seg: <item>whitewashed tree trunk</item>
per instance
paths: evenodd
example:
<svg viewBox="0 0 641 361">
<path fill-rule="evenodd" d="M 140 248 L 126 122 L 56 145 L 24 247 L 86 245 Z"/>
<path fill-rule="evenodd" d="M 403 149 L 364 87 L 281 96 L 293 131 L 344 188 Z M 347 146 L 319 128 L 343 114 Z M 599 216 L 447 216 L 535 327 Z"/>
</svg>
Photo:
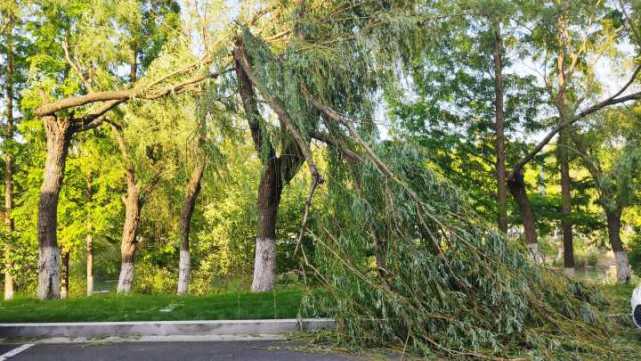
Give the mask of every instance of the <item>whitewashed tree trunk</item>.
<svg viewBox="0 0 641 361">
<path fill-rule="evenodd" d="M 73 133 L 69 119 L 48 116 L 43 118 L 44 125 L 47 141 L 47 154 L 43 176 L 43 182 L 41 187 L 38 214 L 39 263 L 38 268 L 39 274 L 38 295 L 40 299 L 60 298 L 60 272 L 59 267 L 60 257 L 57 242 L 57 209 L 60 192 L 64 176 L 64 172 L 69 143 Z"/>
<path fill-rule="evenodd" d="M 93 263 L 93 238 L 91 234 L 87 234 L 86 239 L 86 292 L 87 296 L 91 296 L 93 294 L 94 286 Z"/>
<path fill-rule="evenodd" d="M 117 288 L 117 293 L 127 294 L 131 291 L 133 283 L 135 254 L 137 249 L 137 233 L 140 222 L 141 211 L 143 204 L 143 195 L 136 179 L 135 167 L 129 156 L 129 151 L 122 132 L 122 128 L 112 125 L 112 128 L 120 149 L 125 165 L 125 169 L 127 185 L 127 194 L 124 199 L 125 213 L 121 243 L 121 266 Z"/>
<path fill-rule="evenodd" d="M 273 287 L 275 279 L 276 267 L 276 255 L 275 240 L 270 238 L 257 238 L 256 243 L 254 270 L 254 275 L 252 285 L 252 292 L 261 292 L 270 291 Z"/>
<path fill-rule="evenodd" d="M 188 292 L 190 277 L 190 254 L 189 250 L 180 249 L 179 270 L 179 277 L 177 289 L 177 295 L 183 295 Z"/>
<path fill-rule="evenodd" d="M 621 222 L 622 208 L 610 209 L 606 206 L 605 210 L 608 229 L 608 234 L 612 249 L 615 256 L 617 275 L 617 281 L 620 283 L 625 283 L 629 282 L 631 274 L 628 259 L 622 243 L 620 237 Z"/>
<path fill-rule="evenodd" d="M 6 114 L 6 123 L 4 129 L 4 136 L 6 141 L 13 141 L 14 137 L 14 111 L 13 107 L 14 95 L 14 58 L 13 35 L 13 28 L 15 24 L 15 18 L 9 15 L 5 40 L 6 60 L 6 72 L 5 76 L 6 92 L 6 100 L 5 104 Z M 4 173 L 5 219 L 7 234 L 11 236 L 14 232 L 13 212 L 14 194 L 14 184 L 13 180 L 14 164 L 14 151 L 10 148 L 3 150 L 4 156 Z M 4 300 L 12 300 L 14 296 L 14 283 L 13 276 L 10 271 L 12 267 L 11 256 L 12 245 L 8 241 L 4 248 L 4 261 L 5 265 L 4 280 Z"/>
<path fill-rule="evenodd" d="M 125 262 L 121 263 L 121 267 L 119 277 L 117 288 L 117 293 L 122 294 L 127 294 L 131 292 L 133 282 L 134 272 L 134 266 L 133 261 L 129 262 Z"/>
<path fill-rule="evenodd" d="M 179 277 L 177 291 L 177 295 L 183 295 L 188 292 L 190 276 L 190 239 L 191 221 L 197 198 L 201 188 L 201 181 L 205 170 L 206 162 L 202 159 L 193 170 L 189 181 L 187 187 L 186 195 L 181 213 L 180 226 L 181 238 L 179 268 Z"/>
<path fill-rule="evenodd" d="M 60 298 L 60 281 L 59 268 L 60 256 L 58 247 L 41 247 L 39 250 L 39 265 L 38 269 L 39 273 L 38 286 L 38 297 L 41 299 Z"/>
<path fill-rule="evenodd" d="M 542 264 L 544 261 L 544 257 L 542 253 L 540 251 L 538 243 L 529 243 L 531 244 L 527 244 L 527 247 L 531 257 L 537 264 Z"/>
<path fill-rule="evenodd" d="M 615 253 L 616 268 L 617 278 L 617 282 L 621 283 L 625 283 L 629 281 L 631 276 L 630 266 L 629 264 L 627 255 L 625 251 L 619 251 Z"/>
</svg>

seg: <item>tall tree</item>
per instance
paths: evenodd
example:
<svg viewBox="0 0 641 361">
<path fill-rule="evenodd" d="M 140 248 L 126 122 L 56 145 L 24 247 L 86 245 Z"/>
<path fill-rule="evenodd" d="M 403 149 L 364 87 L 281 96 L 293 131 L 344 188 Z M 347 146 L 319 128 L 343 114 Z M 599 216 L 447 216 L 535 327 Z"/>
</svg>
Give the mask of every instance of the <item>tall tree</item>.
<svg viewBox="0 0 641 361">
<path fill-rule="evenodd" d="M 117 4 L 107 4 L 100 2 L 73 2 L 62 4 L 52 1 L 45 1 L 35 16 L 40 17 L 47 26 L 40 27 L 36 35 L 40 53 L 32 68 L 51 75 L 32 84 L 29 102 L 34 115 L 42 120 L 47 140 L 47 155 L 41 190 L 38 217 L 38 236 L 40 249 L 38 294 L 40 298 L 59 298 L 59 254 L 57 238 L 57 209 L 69 147 L 74 134 L 96 128 L 104 121 L 105 114 L 122 103 L 134 98 L 158 98 L 171 93 L 183 91 L 185 87 L 206 79 L 208 75 L 200 75 L 183 82 L 179 77 L 191 74 L 200 67 L 189 67 L 153 81 L 147 86 L 129 88 L 122 85 L 127 80 L 133 80 L 135 74 L 131 73 L 125 79 L 117 73 L 118 65 L 132 63 L 131 51 L 123 53 L 121 49 L 132 49 L 131 44 L 136 44 L 137 32 L 122 29 L 139 29 L 128 25 L 146 19 L 151 35 L 160 32 L 175 32 L 179 8 L 175 2 L 136 1 L 131 0 Z M 151 41 L 145 47 L 148 64 L 157 55 L 166 37 L 146 35 L 140 38 Z M 51 100 L 42 94 L 54 93 L 59 100 Z M 101 43 L 103 52 L 95 52 L 96 43 Z M 53 90 L 56 83 L 67 85 Z M 176 81 L 173 86 L 168 86 L 167 81 Z M 140 17 L 140 13 L 145 13 L 150 16 Z M 92 33 L 95 37 L 81 35 Z M 56 77 L 65 81 L 55 82 Z M 137 65 L 135 73 L 141 72 Z M 58 59 L 67 59 L 64 64 Z M 123 27 L 113 25 L 119 22 Z"/>
<path fill-rule="evenodd" d="M 239 47 L 236 51 L 236 72 L 240 94 L 245 114 L 256 150 L 263 161 L 263 168 L 259 184 L 257 206 L 259 214 L 255 253 L 255 258 L 252 284 L 251 288 L 253 292 L 262 292 L 272 290 L 275 281 L 276 263 L 276 234 L 277 214 L 283 188 L 296 174 L 304 160 L 298 145 L 289 137 L 284 137 L 281 146 L 281 156 L 277 155 L 271 141 L 265 134 L 266 125 L 259 111 L 254 86 L 242 65 L 244 50 Z M 283 127 L 283 119 L 279 118 Z"/>
<path fill-rule="evenodd" d="M 138 246 L 138 233 L 141 220 L 141 213 L 146 198 L 160 180 L 162 170 L 162 166 L 158 166 L 151 176 L 147 179 L 141 176 L 139 171 L 137 171 L 136 162 L 132 155 L 132 151 L 126 139 L 122 125 L 112 121 L 111 123 L 114 136 L 120 149 L 125 172 L 126 186 L 126 196 L 123 197 L 125 212 L 121 243 L 121 265 L 117 288 L 117 293 L 129 293 L 132 287 L 134 278 L 135 257 Z M 150 161 L 155 164 L 162 158 L 162 151 L 152 146 L 147 148 L 146 154 Z"/>
<path fill-rule="evenodd" d="M 622 25 L 620 21 L 613 21 L 612 14 L 616 13 L 608 4 L 575 2 L 552 2 L 538 4 L 532 8 L 527 8 L 523 13 L 524 17 L 535 25 L 526 39 L 533 47 L 531 55 L 542 63 L 544 82 L 553 107 L 557 112 L 556 123 L 532 149 L 513 165 L 508 181 L 511 193 L 517 201 L 523 222 L 527 244 L 536 259 L 540 259 L 537 238 L 534 215 L 527 192 L 523 175 L 523 167 L 535 157 L 559 133 L 558 149 L 557 153 L 561 170 L 562 196 L 561 219 L 564 241 L 564 262 L 569 273 L 573 273 L 572 228 L 570 215 L 571 209 L 571 202 L 568 149 L 569 139 L 566 128 L 589 115 L 616 104 L 637 100 L 641 97 L 639 92 L 623 95 L 635 79 L 640 68 L 635 69 L 630 80 L 611 96 L 601 101 L 596 101 L 586 107 L 583 100 L 592 98 L 595 79 L 592 75 L 593 70 L 586 60 L 589 56 L 597 58 L 617 46 L 611 41 L 622 42 L 626 39 L 611 35 Z"/>
<path fill-rule="evenodd" d="M 184 202 L 180 216 L 180 243 L 179 276 L 177 290 L 177 294 L 182 295 L 188 293 L 191 266 L 190 251 L 190 238 L 191 222 L 194 209 L 199 194 L 201 189 L 201 184 L 207 161 L 204 159 L 198 159 L 193 169 L 187 187 Z"/>
<path fill-rule="evenodd" d="M 572 129 L 573 135 L 572 139 L 580 157 L 581 162 L 589 172 L 593 180 L 598 193 L 597 202 L 603 210 L 605 217 L 610 245 L 615 257 L 618 283 L 627 283 L 630 279 L 630 268 L 627 255 L 621 239 L 622 217 L 623 212 L 631 206 L 638 203 L 639 196 L 638 191 L 641 178 L 641 145 L 638 140 L 639 126 L 639 105 L 632 110 L 622 109 L 613 109 L 593 117 L 588 124 L 580 129 Z"/>
<path fill-rule="evenodd" d="M 498 227 L 503 233 L 507 233 L 508 228 L 507 205 L 507 194 L 506 161 L 505 138 L 504 132 L 505 126 L 504 103 L 503 66 L 503 37 L 501 33 L 501 24 L 497 21 L 494 25 L 495 36 L 493 57 L 494 63 L 495 89 L 495 143 L 496 163 L 497 201 Z"/>
<path fill-rule="evenodd" d="M 6 115 L 6 122 L 4 132 L 4 143 L 10 145 L 4 147 L 4 163 L 5 167 L 4 172 L 4 197 L 5 223 L 9 240 L 4 246 L 3 259 L 4 257 L 4 299 L 9 300 L 13 298 L 14 294 L 14 284 L 12 272 L 12 264 L 10 260 L 11 248 L 11 241 L 14 231 L 14 222 L 12 213 L 14 206 L 14 182 L 13 178 L 14 162 L 13 150 L 10 144 L 14 142 L 14 99 L 16 95 L 14 91 L 15 71 L 15 60 L 14 33 L 16 24 L 15 13 L 16 9 L 10 7 L 17 7 L 14 1 L 5 9 L 0 8 L 0 14 L 7 19 L 2 25 L 4 29 L 2 34 L 5 41 L 6 69 L 5 83 Z"/>
</svg>

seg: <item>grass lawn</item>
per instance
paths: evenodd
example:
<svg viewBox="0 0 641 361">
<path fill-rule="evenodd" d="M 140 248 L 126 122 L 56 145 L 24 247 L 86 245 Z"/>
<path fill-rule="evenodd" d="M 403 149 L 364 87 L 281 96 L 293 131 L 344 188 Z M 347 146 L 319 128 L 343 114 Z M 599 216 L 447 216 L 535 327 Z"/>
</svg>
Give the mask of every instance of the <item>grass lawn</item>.
<svg viewBox="0 0 641 361">
<path fill-rule="evenodd" d="M 23 322 L 62 322 L 85 321 L 136 321 L 252 319 L 295 318 L 298 313 L 303 291 L 296 289 L 285 289 L 261 294 L 243 293 L 230 293 L 199 296 L 151 295 L 129 295 L 125 296 L 113 294 L 99 295 L 62 300 L 42 301 L 36 299 L 20 297 L 8 302 L 0 302 L 0 322 L 12 323 Z"/>
</svg>

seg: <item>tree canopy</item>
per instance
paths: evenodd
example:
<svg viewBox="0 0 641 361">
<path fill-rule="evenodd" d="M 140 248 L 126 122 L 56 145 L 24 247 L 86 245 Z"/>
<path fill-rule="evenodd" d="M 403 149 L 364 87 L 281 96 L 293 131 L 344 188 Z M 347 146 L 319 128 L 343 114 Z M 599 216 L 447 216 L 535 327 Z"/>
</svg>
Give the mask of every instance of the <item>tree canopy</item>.
<svg viewBox="0 0 641 361">
<path fill-rule="evenodd" d="M 434 354 L 462 358 L 497 359 L 523 356 L 535 359 L 574 357 L 633 357 L 634 348 L 608 340 L 613 323 L 598 288 L 574 273 L 601 260 L 611 260 L 620 284 L 632 280 L 627 252 L 635 245 L 634 227 L 641 227 L 638 209 L 640 145 L 638 138 L 641 4 L 635 1 L 300 0 L 202 1 L 135 0 L 117 1 L 12 0 L 0 6 L 0 76 L 4 91 L 2 147 L 5 204 L 3 237 L 5 298 L 13 298 L 13 290 L 46 299 L 90 294 L 106 281 L 117 282 L 117 293 L 210 293 L 236 283 L 255 292 L 265 292 L 292 276 L 308 291 L 303 312 L 337 318 L 339 340 L 356 345 L 396 345 L 427 357 Z"/>
</svg>

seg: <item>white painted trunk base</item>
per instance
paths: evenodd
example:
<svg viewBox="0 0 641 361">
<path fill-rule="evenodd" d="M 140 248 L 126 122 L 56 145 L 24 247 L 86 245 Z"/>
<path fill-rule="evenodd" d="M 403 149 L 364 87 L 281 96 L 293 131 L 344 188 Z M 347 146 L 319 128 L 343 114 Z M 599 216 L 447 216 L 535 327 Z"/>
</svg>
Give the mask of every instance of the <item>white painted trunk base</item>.
<svg viewBox="0 0 641 361">
<path fill-rule="evenodd" d="M 42 247 L 39 251 L 39 263 L 38 267 L 39 271 L 38 296 L 41 299 L 56 298 L 60 298 L 60 277 L 59 270 L 60 256 L 58 247 Z"/>
<path fill-rule="evenodd" d="M 627 255 L 625 251 L 618 251 L 620 252 L 615 252 L 615 256 L 617 276 L 617 282 L 621 283 L 625 283 L 629 281 L 631 276 L 631 272 L 629 264 Z"/>
<path fill-rule="evenodd" d="M 122 263 L 117 287 L 117 293 L 128 294 L 131 290 L 133 281 L 134 273 L 134 264 L 130 262 L 126 263 Z"/>
<path fill-rule="evenodd" d="M 256 241 L 255 260 L 252 286 L 251 288 L 252 292 L 261 292 L 270 291 L 273 287 L 275 278 L 276 260 L 275 240 L 268 238 L 257 238 Z"/>
<path fill-rule="evenodd" d="M 575 268 L 564 268 L 564 274 L 569 277 L 574 277 L 576 273 L 575 270 Z"/>
<path fill-rule="evenodd" d="M 541 264 L 544 262 L 544 258 L 542 254 L 539 249 L 539 245 L 537 243 L 533 243 L 527 245 L 528 250 L 532 258 L 537 264 Z"/>
<path fill-rule="evenodd" d="M 87 275 L 86 280 L 86 292 L 87 296 L 91 296 L 93 294 L 94 286 L 94 279 L 92 275 Z"/>
<path fill-rule="evenodd" d="M 188 291 L 190 276 L 190 252 L 186 250 L 180 249 L 179 270 L 179 276 L 177 290 L 177 295 L 185 295 Z"/>
</svg>

